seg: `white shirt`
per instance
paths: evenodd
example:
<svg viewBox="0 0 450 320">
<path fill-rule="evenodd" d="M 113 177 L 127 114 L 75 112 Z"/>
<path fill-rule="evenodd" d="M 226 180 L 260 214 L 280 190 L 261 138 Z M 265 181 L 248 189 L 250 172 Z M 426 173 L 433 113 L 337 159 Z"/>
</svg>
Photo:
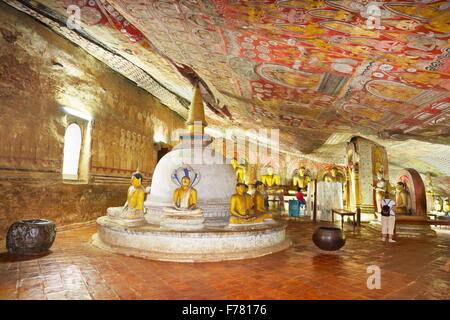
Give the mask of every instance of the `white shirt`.
<svg viewBox="0 0 450 320">
<path fill-rule="evenodd" d="M 395 215 L 395 212 L 393 210 L 393 206 L 395 205 L 395 201 L 394 201 L 390 199 L 383 199 L 381 202 L 381 207 L 385 206 L 383 205 L 388 205 L 390 208 L 390 215 Z"/>
</svg>

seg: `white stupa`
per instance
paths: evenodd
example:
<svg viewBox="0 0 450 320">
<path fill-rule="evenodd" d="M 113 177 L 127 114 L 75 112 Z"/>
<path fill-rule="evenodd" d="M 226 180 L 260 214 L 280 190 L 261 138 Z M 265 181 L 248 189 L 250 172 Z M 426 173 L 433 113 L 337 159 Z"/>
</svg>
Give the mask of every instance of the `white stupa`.
<svg viewBox="0 0 450 320">
<path fill-rule="evenodd" d="M 196 86 L 187 124 L 189 133 L 181 138 L 181 142 L 158 162 L 153 175 L 150 194 L 144 204 L 147 211 L 144 222 L 136 225 L 123 225 L 108 215 L 97 218 L 98 232 L 92 236 L 91 243 L 99 248 L 116 253 L 157 260 L 184 262 L 206 262 L 252 258 L 274 253 L 288 248 L 292 242 L 286 237 L 287 222 L 277 221 L 253 225 L 229 226 L 229 203 L 231 195 L 235 192 L 236 177 L 231 162 L 210 148 L 211 138 L 203 133 L 206 123 L 200 89 Z M 185 212 L 181 214 L 173 213 L 173 194 L 181 177 L 187 176 L 191 177 L 191 186 L 197 190 L 197 206 L 202 214 Z"/>
<path fill-rule="evenodd" d="M 146 221 L 152 224 L 160 224 L 163 213 L 165 207 L 173 205 L 173 192 L 178 187 L 171 179 L 173 172 L 182 166 L 187 165 L 199 174 L 199 181 L 195 186 L 198 195 L 197 206 L 202 209 L 205 220 L 205 225 L 216 226 L 223 226 L 228 224 L 229 215 L 229 199 L 235 191 L 236 179 L 234 170 L 229 159 L 214 151 L 209 145 L 212 141 L 210 136 L 204 134 L 204 128 L 207 124 L 204 113 L 204 107 L 200 89 L 197 85 L 194 89 L 194 93 L 189 112 L 189 117 L 186 123 L 189 133 L 180 137 L 181 141 L 174 149 L 162 157 L 155 167 L 151 185 L 151 192 L 147 198 L 144 205 L 147 210 Z"/>
</svg>

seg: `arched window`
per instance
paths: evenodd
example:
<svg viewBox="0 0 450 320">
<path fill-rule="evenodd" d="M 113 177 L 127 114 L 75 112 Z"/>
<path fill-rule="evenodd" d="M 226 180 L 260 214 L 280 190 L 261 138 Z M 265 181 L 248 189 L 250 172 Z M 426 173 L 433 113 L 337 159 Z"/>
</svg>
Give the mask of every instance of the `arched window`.
<svg viewBox="0 0 450 320">
<path fill-rule="evenodd" d="M 72 123 L 67 127 L 64 138 L 64 147 L 63 170 L 63 179 L 67 179 L 78 180 L 78 172 L 82 139 L 81 134 L 81 129 L 79 125 Z"/>
</svg>

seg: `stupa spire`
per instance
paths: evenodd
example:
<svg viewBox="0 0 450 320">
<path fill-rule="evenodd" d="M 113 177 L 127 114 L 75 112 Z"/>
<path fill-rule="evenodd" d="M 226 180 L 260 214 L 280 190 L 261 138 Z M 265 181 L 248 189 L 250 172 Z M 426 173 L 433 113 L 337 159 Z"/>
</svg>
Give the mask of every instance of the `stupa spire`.
<svg viewBox="0 0 450 320">
<path fill-rule="evenodd" d="M 208 135 L 204 133 L 204 129 L 207 125 L 206 118 L 205 120 L 204 106 L 201 92 L 200 88 L 197 84 L 194 88 L 194 93 L 192 101 L 190 106 L 188 119 L 185 123 L 189 132 L 180 136 L 181 142 L 176 148 L 195 148 L 199 147 L 201 148 L 205 147 L 212 142 L 212 138 Z"/>
<path fill-rule="evenodd" d="M 206 118 L 205 120 L 204 106 L 201 91 L 198 83 L 194 88 L 194 93 L 192 101 L 189 110 L 189 115 L 186 124 L 188 127 L 190 134 L 204 134 L 204 129 L 207 125 Z"/>
</svg>

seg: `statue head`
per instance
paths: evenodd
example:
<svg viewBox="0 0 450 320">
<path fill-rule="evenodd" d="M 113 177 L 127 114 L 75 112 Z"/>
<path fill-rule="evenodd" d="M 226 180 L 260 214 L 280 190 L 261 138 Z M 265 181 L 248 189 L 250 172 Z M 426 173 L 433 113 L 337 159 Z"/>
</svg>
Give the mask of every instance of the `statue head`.
<svg viewBox="0 0 450 320">
<path fill-rule="evenodd" d="M 143 177 L 141 173 L 137 172 L 132 175 L 131 183 L 134 188 L 139 187 L 142 185 L 142 181 Z"/>
<path fill-rule="evenodd" d="M 303 167 L 300 167 L 297 171 L 300 176 L 302 176 L 302 177 L 306 175 L 306 168 L 302 166 Z"/>
<path fill-rule="evenodd" d="M 188 176 L 184 176 L 181 180 L 181 186 L 183 187 L 187 187 L 189 186 L 191 181 L 189 177 Z"/>
<path fill-rule="evenodd" d="M 272 167 L 268 167 L 267 170 L 268 175 L 273 175 L 274 171 Z"/>
<path fill-rule="evenodd" d="M 243 183 L 237 183 L 236 186 L 236 191 L 239 195 L 243 195 L 245 192 L 245 184 Z"/>
<path fill-rule="evenodd" d="M 338 169 L 335 167 L 334 166 L 331 170 L 331 176 L 336 177 L 337 175 Z"/>
<path fill-rule="evenodd" d="M 260 192 L 264 191 L 264 184 L 260 181 L 256 181 L 254 185 L 255 185 L 256 190 Z"/>
<path fill-rule="evenodd" d="M 405 184 L 402 182 L 397 182 L 396 186 L 396 190 L 399 191 L 401 191 L 405 189 Z"/>
<path fill-rule="evenodd" d="M 379 180 L 383 180 L 383 173 L 380 169 L 377 174 L 377 179 Z"/>
</svg>

